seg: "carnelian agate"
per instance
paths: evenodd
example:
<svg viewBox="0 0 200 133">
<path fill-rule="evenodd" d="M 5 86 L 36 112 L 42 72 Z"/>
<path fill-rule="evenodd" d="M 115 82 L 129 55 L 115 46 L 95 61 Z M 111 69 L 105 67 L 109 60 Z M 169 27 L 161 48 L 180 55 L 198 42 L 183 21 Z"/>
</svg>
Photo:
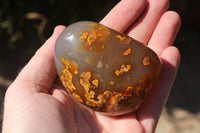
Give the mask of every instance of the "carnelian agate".
<svg viewBox="0 0 200 133">
<path fill-rule="evenodd" d="M 63 85 L 72 97 L 84 105 L 97 111 L 110 115 L 119 115 L 131 112 L 139 108 L 139 107 L 160 73 L 161 65 L 160 61 L 156 54 L 150 49 L 137 41 L 125 35 L 97 23 L 86 21 L 81 21 L 73 24 L 67 27 L 59 37 L 56 43 L 55 50 L 55 62 L 58 74 Z"/>
</svg>

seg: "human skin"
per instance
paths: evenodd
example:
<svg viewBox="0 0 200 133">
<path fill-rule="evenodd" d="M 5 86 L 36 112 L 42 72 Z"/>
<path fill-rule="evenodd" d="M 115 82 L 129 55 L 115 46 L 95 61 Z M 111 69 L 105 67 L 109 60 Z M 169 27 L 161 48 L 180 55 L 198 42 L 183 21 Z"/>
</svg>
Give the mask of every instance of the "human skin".
<svg viewBox="0 0 200 133">
<path fill-rule="evenodd" d="M 115 133 L 129 132 L 140 133 L 150 133 L 154 132 L 161 113 L 165 105 L 172 86 L 180 63 L 180 54 L 177 48 L 171 46 L 176 36 L 181 24 L 180 16 L 175 11 L 167 11 L 169 4 L 169 0 L 122 0 L 106 15 L 100 23 L 111 28 L 124 33 L 146 45 L 157 53 L 162 63 L 162 70 L 156 82 L 140 107 L 137 111 L 125 115 L 114 117 L 103 115 L 97 112 L 82 107 L 70 97 L 61 84 L 57 76 L 56 69 L 54 63 L 54 47 L 57 38 L 65 28 L 64 26 L 57 26 L 54 30 L 53 34 L 35 54 L 28 63 L 21 71 L 17 77 L 9 87 L 6 92 L 5 98 L 3 120 L 3 133 L 34 133 L 38 132 L 47 133 L 64 133 L 68 132 L 73 133 L 79 132 L 96 133 L 94 132 Z"/>
</svg>

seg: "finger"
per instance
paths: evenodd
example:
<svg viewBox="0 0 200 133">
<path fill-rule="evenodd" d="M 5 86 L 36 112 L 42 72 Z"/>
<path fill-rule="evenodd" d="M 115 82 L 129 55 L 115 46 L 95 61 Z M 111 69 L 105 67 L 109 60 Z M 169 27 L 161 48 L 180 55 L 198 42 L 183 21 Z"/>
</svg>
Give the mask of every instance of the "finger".
<svg viewBox="0 0 200 133">
<path fill-rule="evenodd" d="M 145 7 L 146 3 L 146 0 L 122 0 L 106 15 L 100 23 L 111 28 L 120 32 L 124 32 L 136 19 L 138 17 Z"/>
<path fill-rule="evenodd" d="M 96 113 L 96 118 L 98 119 L 99 123 L 101 123 L 102 124 L 105 131 L 111 131 L 113 133 L 131 133 L 129 132 L 138 133 L 144 133 L 143 129 L 141 128 L 141 124 L 138 122 L 137 117 L 133 114 L 135 113 L 132 113 L 120 116 L 114 116 L 116 117 L 112 116 L 102 115 L 101 113 L 97 112 Z"/>
<path fill-rule="evenodd" d="M 28 91 L 32 93 L 35 92 L 44 92 L 48 93 L 49 88 L 50 89 L 53 82 L 56 77 L 56 71 L 54 61 L 54 46 L 57 38 L 64 29 L 64 27 L 63 26 L 60 26 L 56 27 L 53 34 L 44 44 L 35 54 L 29 62 L 20 73 L 12 85 L 13 86 L 15 86 L 10 88 L 17 89 L 16 91 L 21 91 L 18 89 L 25 89 L 22 91 Z"/>
<path fill-rule="evenodd" d="M 61 103 L 66 106 L 66 105 L 70 104 L 68 105 L 73 105 L 70 97 L 68 93 L 67 95 L 67 92 L 64 90 L 63 90 L 61 86 L 54 86 L 52 90 L 50 92 L 51 95 L 55 98 Z"/>
<path fill-rule="evenodd" d="M 179 16 L 176 12 L 172 11 L 168 11 L 162 16 L 154 32 L 148 44 L 148 46 L 152 49 L 159 55 L 163 52 L 162 51 L 173 43 L 178 32 L 180 28 L 181 24 L 181 20 Z"/>
<path fill-rule="evenodd" d="M 146 127 L 148 133 L 149 132 L 153 132 L 163 108 L 166 103 L 168 97 L 175 78 L 180 62 L 180 54 L 177 48 L 171 46 L 167 48 L 166 48 L 161 55 L 161 58 L 163 62 L 163 66 L 159 77 L 154 86 L 151 90 L 149 94 L 147 96 L 144 102 L 137 112 L 138 118 L 145 127 Z"/>
<path fill-rule="evenodd" d="M 54 81 L 52 88 L 49 93 L 51 95 L 60 101 L 65 101 L 65 99 L 66 95 L 68 95 L 66 90 L 63 86 L 61 81 L 60 80 L 58 76 L 57 77 Z M 63 96 L 64 94 L 65 96 Z"/>
<path fill-rule="evenodd" d="M 127 34 L 132 37 L 141 42 L 145 44 L 147 44 L 147 43 L 151 36 L 160 18 L 164 12 L 168 9 L 169 5 L 169 1 L 167 0 L 148 0 L 146 9 L 145 10 L 141 16 L 139 18 L 128 31 Z"/>
</svg>

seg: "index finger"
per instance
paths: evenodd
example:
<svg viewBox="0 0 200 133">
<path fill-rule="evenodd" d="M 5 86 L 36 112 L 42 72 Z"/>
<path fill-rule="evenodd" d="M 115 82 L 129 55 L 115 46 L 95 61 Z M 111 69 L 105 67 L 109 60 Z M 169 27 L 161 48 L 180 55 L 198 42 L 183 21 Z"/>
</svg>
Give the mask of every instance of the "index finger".
<svg viewBox="0 0 200 133">
<path fill-rule="evenodd" d="M 146 5 L 146 0 L 121 0 L 104 18 L 99 22 L 104 25 L 120 32 L 124 32 L 137 18 L 142 12 L 144 9 Z"/>
</svg>

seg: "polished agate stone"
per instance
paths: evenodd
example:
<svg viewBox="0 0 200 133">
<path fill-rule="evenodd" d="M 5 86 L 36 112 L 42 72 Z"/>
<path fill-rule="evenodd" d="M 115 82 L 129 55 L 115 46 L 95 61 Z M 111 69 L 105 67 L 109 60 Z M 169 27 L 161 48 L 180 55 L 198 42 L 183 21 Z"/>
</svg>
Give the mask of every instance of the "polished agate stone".
<svg viewBox="0 0 200 133">
<path fill-rule="evenodd" d="M 161 63 L 157 55 L 149 48 L 137 41 L 126 35 L 94 22 L 82 21 L 73 24 L 67 27 L 62 33 L 57 40 L 55 48 L 55 62 L 58 74 L 63 85 L 73 98 L 82 104 L 94 110 L 110 115 L 121 115 L 138 109 L 159 75 L 161 67 Z"/>
</svg>

